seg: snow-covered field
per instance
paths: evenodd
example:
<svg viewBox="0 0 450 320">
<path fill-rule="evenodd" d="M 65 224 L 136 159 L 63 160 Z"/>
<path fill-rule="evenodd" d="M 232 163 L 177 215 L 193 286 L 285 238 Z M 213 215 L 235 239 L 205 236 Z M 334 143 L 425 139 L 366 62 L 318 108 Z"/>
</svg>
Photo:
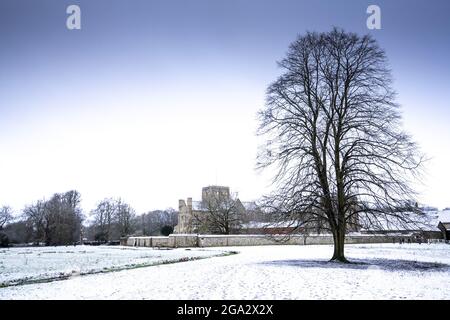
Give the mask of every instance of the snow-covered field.
<svg viewBox="0 0 450 320">
<path fill-rule="evenodd" d="M 237 250 L 239 254 L 121 271 L 77 277 L 73 277 L 68 280 L 0 288 L 0 299 L 450 299 L 450 245 L 442 244 L 361 244 L 346 246 L 346 254 L 349 259 L 359 263 L 347 265 L 327 262 L 332 253 L 332 246 L 325 245 L 295 246 L 232 247 L 204 249 L 206 251 L 220 251 Z"/>
<path fill-rule="evenodd" d="M 45 280 L 60 279 L 81 275 L 147 266 L 152 265 L 208 257 L 223 254 L 223 250 L 188 250 L 184 249 L 162 250 L 146 248 L 115 246 L 61 246 L 59 247 L 35 247 L 0 249 L 0 287 L 23 283 L 27 283 Z"/>
</svg>

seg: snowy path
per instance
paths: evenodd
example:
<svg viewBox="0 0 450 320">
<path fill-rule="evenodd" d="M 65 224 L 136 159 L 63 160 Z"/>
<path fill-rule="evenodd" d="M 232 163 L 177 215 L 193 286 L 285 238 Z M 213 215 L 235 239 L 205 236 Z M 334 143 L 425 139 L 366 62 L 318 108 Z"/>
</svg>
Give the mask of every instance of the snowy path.
<svg viewBox="0 0 450 320">
<path fill-rule="evenodd" d="M 332 246 L 274 246 L 219 248 L 223 250 L 235 250 L 241 253 L 236 255 L 129 270 L 104 274 L 90 275 L 57 282 L 0 288 L 0 299 L 450 299 L 450 247 L 444 244 L 422 245 L 415 244 L 409 245 L 379 244 L 375 245 L 347 245 L 346 250 L 347 256 L 354 261 L 371 262 L 370 266 L 364 264 L 345 266 L 326 262 L 332 252 Z"/>
</svg>

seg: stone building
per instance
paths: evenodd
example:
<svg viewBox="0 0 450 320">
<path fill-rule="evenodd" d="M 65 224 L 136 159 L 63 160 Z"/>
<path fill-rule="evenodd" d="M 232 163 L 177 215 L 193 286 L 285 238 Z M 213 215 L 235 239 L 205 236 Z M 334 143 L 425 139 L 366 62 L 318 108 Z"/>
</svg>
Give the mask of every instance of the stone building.
<svg viewBox="0 0 450 320">
<path fill-rule="evenodd" d="M 193 201 L 192 198 L 187 198 L 187 202 L 183 199 L 179 199 L 179 206 L 178 225 L 175 226 L 174 233 L 179 234 L 199 233 L 199 222 L 203 216 L 204 217 L 211 213 L 211 204 L 222 205 L 232 201 L 233 210 L 238 216 L 240 221 L 245 221 L 247 215 L 255 206 L 255 202 L 241 202 L 236 195 L 232 195 L 229 187 L 223 186 L 215 186 L 215 185 L 202 188 L 202 201 Z"/>
</svg>

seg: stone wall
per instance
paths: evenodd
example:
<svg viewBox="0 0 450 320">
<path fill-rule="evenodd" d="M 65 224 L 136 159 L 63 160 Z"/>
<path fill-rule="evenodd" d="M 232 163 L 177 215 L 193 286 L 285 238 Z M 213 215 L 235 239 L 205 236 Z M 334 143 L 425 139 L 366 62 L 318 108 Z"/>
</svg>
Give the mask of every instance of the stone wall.
<svg viewBox="0 0 450 320">
<path fill-rule="evenodd" d="M 172 248 L 183 247 L 211 247 L 234 246 L 251 246 L 284 244 L 293 245 L 328 244 L 333 244 L 333 239 L 331 235 L 312 235 L 308 236 L 300 235 L 292 235 L 288 238 L 281 235 L 272 236 L 262 235 L 208 235 L 186 234 L 172 234 L 167 237 L 157 236 L 159 237 L 131 237 L 122 239 L 120 244 L 130 246 L 155 247 L 168 247 Z M 398 236 L 374 235 L 350 235 L 346 237 L 346 243 L 392 243 L 394 238 L 398 239 Z"/>
</svg>

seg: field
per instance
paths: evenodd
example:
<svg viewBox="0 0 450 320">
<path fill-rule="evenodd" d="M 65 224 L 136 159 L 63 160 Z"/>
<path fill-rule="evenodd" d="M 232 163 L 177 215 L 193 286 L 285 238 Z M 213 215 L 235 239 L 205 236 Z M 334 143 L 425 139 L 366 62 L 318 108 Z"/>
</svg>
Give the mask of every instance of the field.
<svg viewBox="0 0 450 320">
<path fill-rule="evenodd" d="M 450 244 L 360 244 L 346 246 L 346 256 L 355 263 L 346 265 L 327 262 L 332 253 L 332 245 L 289 246 L 228 247 L 224 248 L 157 250 L 145 248 L 82 247 L 36 248 L 0 250 L 1 281 L 11 281 L 29 276 L 39 278 L 38 274 L 55 274 L 59 272 L 74 273 L 67 280 L 0 287 L 0 299 L 450 299 Z M 169 260 L 182 262 L 156 265 L 113 272 L 99 273 L 81 276 L 82 270 L 96 270 L 138 264 L 146 261 L 160 263 Z M 216 256 L 232 250 L 240 253 L 226 256 Z M 211 257 L 187 262 L 187 258 Z M 27 263 L 22 251 L 28 252 Z"/>
<path fill-rule="evenodd" d="M 59 247 L 35 247 L 0 249 L 0 287 L 15 285 L 66 279 L 76 276 L 129 269 L 203 258 L 224 254 L 224 251 L 216 250 L 188 250 L 184 249 L 166 250 L 132 247 L 110 246 L 61 246 Z"/>
</svg>

